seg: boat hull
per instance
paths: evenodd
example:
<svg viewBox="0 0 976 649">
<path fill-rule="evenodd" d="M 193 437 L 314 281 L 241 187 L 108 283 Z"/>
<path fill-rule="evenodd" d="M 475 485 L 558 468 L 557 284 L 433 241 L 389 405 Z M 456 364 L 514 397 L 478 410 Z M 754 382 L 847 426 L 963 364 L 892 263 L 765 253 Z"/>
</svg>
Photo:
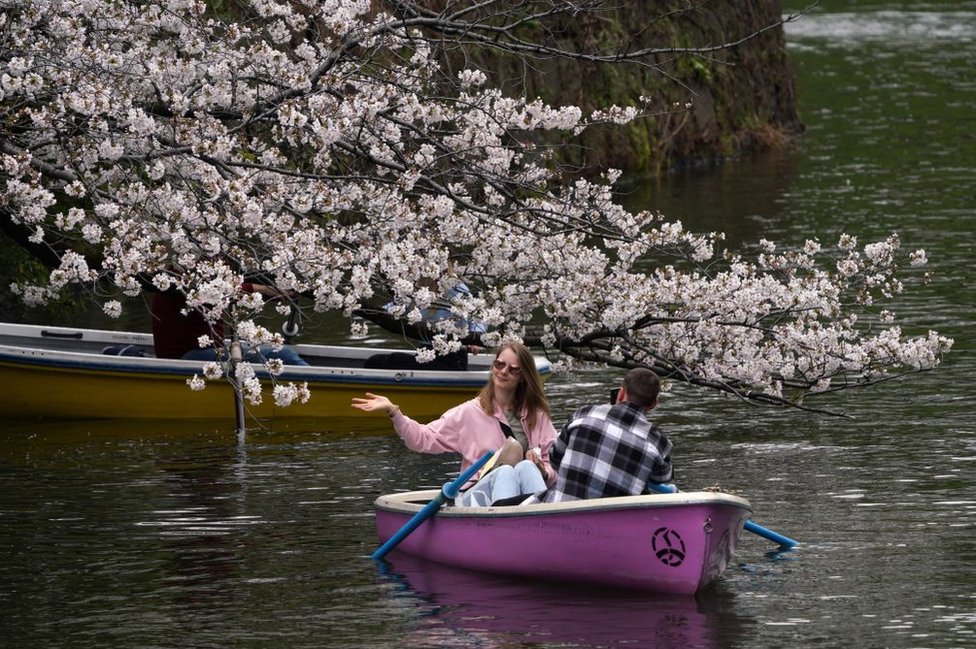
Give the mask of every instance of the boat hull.
<svg viewBox="0 0 976 649">
<path fill-rule="evenodd" d="M 233 418 L 234 396 L 231 386 L 221 381 L 211 382 L 205 390 L 192 391 L 185 381 L 202 370 L 195 367 L 170 375 L 149 371 L 102 370 L 36 366 L 13 362 L 0 361 L 0 412 L 11 417 L 117 418 L 175 419 L 194 418 Z M 482 384 L 454 386 L 357 380 L 351 377 L 286 376 L 281 381 L 308 382 L 311 396 L 307 403 L 277 408 L 268 390 L 261 405 L 246 404 L 246 410 L 251 416 L 261 419 L 343 417 L 352 416 L 351 399 L 367 391 L 381 392 L 417 418 L 433 417 L 474 395 Z M 270 381 L 264 381 L 265 388 L 270 388 Z"/>
<path fill-rule="evenodd" d="M 186 383 L 189 378 L 204 371 L 202 362 L 102 354 L 102 349 L 109 346 L 134 345 L 151 353 L 153 340 L 149 334 L 6 324 L 0 324 L 0 414 L 9 417 L 113 418 L 175 419 L 234 418 L 234 392 L 224 380 L 210 381 L 204 390 L 192 391 Z M 475 395 L 488 379 L 491 358 L 487 355 L 472 356 L 467 371 L 365 369 L 364 364 L 369 355 L 402 350 L 311 345 L 296 345 L 298 352 L 313 364 L 309 367 L 287 366 L 277 382 L 307 383 L 312 396 L 307 403 L 277 407 L 268 389 L 260 405 L 246 404 L 247 413 L 259 419 L 299 418 L 304 419 L 369 415 L 350 408 L 351 399 L 367 391 L 385 394 L 412 416 L 419 419 L 436 417 L 449 408 Z M 549 372 L 548 361 L 537 359 L 541 372 Z M 261 382 L 268 388 L 273 384 L 265 374 Z"/>
<path fill-rule="evenodd" d="M 406 537 L 397 547 L 397 551 L 452 566 L 507 575 L 676 594 L 693 594 L 723 574 L 752 508 L 744 498 L 702 491 L 508 507 L 445 507 Z M 437 491 L 425 491 L 383 496 L 376 500 L 376 525 L 381 544 L 393 536 Z"/>
</svg>

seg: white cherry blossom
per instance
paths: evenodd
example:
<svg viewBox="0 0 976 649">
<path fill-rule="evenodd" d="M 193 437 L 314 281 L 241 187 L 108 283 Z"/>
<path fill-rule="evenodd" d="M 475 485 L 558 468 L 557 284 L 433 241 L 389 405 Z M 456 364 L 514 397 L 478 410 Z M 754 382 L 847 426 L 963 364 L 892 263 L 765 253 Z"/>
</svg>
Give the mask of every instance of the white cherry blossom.
<svg viewBox="0 0 976 649">
<path fill-rule="evenodd" d="M 573 368 L 581 361 L 652 367 L 662 375 L 772 403 L 800 403 L 804 397 L 936 366 L 953 342 L 933 332 L 902 332 L 891 300 L 923 279 L 911 273 L 927 261 L 924 250 L 903 254 L 898 235 L 864 245 L 845 233 L 836 243 L 758 241 L 752 254 L 723 250 L 723 234 L 690 232 L 664 215 L 622 208 L 613 192 L 619 170 L 589 180 L 564 174 L 550 144 L 569 141 L 598 122 L 627 123 L 649 110 L 645 96 L 589 113 L 504 91 L 481 69 L 445 66 L 437 53 L 460 32 L 470 45 L 517 53 L 524 47 L 458 4 L 435 18 L 420 2 L 254 0 L 233 23 L 202 0 L 97 1 L 93 0 L 3 0 L 0 56 L 0 218 L 58 255 L 45 282 L 19 281 L 9 288 L 30 306 L 84 286 L 113 318 L 121 314 L 121 295 L 178 290 L 210 323 L 225 319 L 245 345 L 284 344 L 258 321 L 266 300 L 238 290 L 245 277 L 302 295 L 296 304 L 311 315 L 333 311 L 350 318 L 352 336 L 365 336 L 367 320 L 398 330 L 424 325 L 423 314 L 443 292 L 463 281 L 472 291 L 447 305 L 453 314 L 422 334 L 434 344 L 419 360 L 457 350 L 468 333 L 457 321 L 481 321 L 489 331 L 474 342 L 490 346 L 515 337 L 563 353 L 556 366 Z M 251 403 L 260 403 L 262 387 L 249 363 L 188 380 L 194 390 L 217 378 L 234 382 Z M 482 9 L 556 15 L 599 10 L 599 3 L 489 2 Z M 640 53 L 570 52 L 539 42 L 538 56 L 639 60 Z M 307 389 L 277 384 L 273 396 L 279 406 L 307 398 Z"/>
</svg>

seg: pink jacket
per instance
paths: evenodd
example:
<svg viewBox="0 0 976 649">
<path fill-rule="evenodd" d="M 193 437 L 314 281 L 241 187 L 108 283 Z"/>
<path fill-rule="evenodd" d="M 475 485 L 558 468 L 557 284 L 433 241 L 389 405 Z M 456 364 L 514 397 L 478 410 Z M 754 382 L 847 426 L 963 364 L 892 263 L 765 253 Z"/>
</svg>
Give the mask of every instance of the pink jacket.
<svg viewBox="0 0 976 649">
<path fill-rule="evenodd" d="M 410 450 L 426 453 L 458 452 L 462 455 L 461 472 L 475 462 L 487 452 L 496 450 L 501 446 L 505 437 L 499 422 L 508 423 L 502 410 L 497 408 L 494 416 L 485 415 L 478 400 L 472 399 L 450 409 L 438 419 L 428 424 L 421 424 L 397 411 L 392 418 L 395 430 Z M 525 412 L 521 417 L 522 426 L 526 433 L 530 447 L 537 447 L 541 449 L 543 463 L 546 469 L 546 483 L 551 486 L 556 474 L 549 464 L 549 452 L 557 435 L 550 418 L 543 413 L 538 413 L 534 428 L 529 429 Z"/>
</svg>

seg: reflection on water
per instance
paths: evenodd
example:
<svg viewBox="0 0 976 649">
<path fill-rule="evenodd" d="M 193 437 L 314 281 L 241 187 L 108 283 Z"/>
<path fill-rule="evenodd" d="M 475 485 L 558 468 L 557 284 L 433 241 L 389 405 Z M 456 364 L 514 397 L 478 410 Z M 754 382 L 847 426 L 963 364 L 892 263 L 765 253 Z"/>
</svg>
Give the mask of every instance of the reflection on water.
<svg viewBox="0 0 976 649">
<path fill-rule="evenodd" d="M 209 615 L 217 615 L 234 605 L 234 591 L 226 585 L 240 575 L 241 560 L 234 541 L 246 532 L 245 527 L 264 523 L 260 516 L 245 514 L 242 485 L 246 449 L 225 444 L 208 449 L 195 448 L 192 456 L 177 456 L 162 458 L 157 463 L 156 471 L 161 477 L 158 485 L 162 498 L 155 508 L 144 513 L 145 519 L 134 522 L 138 532 L 144 532 L 146 541 L 158 543 L 167 561 L 159 584 L 164 590 L 172 592 L 174 604 L 178 607 L 193 607 L 208 611 Z"/>
<path fill-rule="evenodd" d="M 414 628 L 403 640 L 402 647 L 471 646 L 473 640 L 483 647 L 539 642 L 557 646 L 654 647 L 660 649 L 733 647 L 743 636 L 743 621 L 737 618 L 730 595 L 720 587 L 709 588 L 695 597 L 675 597 L 519 582 L 508 578 L 471 572 L 427 562 L 396 551 L 389 555 L 389 565 L 381 564 L 380 572 L 399 604 L 415 608 L 418 618 Z"/>
<path fill-rule="evenodd" d="M 836 13 L 830 10 L 845 8 L 843 3 L 827 1 L 822 3 L 825 11 L 814 13 L 803 20 L 787 24 L 788 39 L 804 43 L 810 41 L 826 42 L 835 47 L 859 47 L 877 43 L 890 50 L 891 46 L 938 47 L 954 46 L 959 47 L 976 42 L 976 3 L 964 0 L 952 3 L 942 2 L 913 2 L 910 8 L 895 10 L 882 3 L 874 10 L 866 11 L 860 10 Z"/>
<path fill-rule="evenodd" d="M 788 205 L 786 200 L 799 172 L 799 160 L 791 152 L 773 152 L 712 169 L 685 169 L 665 178 L 640 179 L 627 189 L 621 201 L 631 209 L 642 209 L 651 206 L 672 221 L 679 221 L 689 230 L 698 232 L 719 231 L 726 235 L 725 245 L 738 250 L 754 245 L 767 234 L 768 224 L 780 221 Z"/>
</svg>

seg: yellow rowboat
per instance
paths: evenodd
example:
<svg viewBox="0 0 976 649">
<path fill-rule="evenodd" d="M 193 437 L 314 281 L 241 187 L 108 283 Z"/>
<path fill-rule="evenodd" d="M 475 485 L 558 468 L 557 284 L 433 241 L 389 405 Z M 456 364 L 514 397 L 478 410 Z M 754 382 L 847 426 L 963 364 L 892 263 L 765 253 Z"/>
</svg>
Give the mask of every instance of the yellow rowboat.
<svg viewBox="0 0 976 649">
<path fill-rule="evenodd" d="M 154 358 L 151 334 L 0 323 L 0 417 L 116 418 L 165 419 L 228 418 L 234 416 L 233 389 L 223 380 L 210 381 L 204 390 L 192 391 L 186 381 L 195 374 L 202 375 L 203 362 Z M 307 382 L 311 395 L 308 403 L 277 407 L 269 390 L 259 406 L 246 405 L 248 414 L 259 419 L 349 417 L 359 412 L 350 407 L 351 398 L 367 391 L 385 394 L 414 419 L 433 419 L 447 409 L 474 396 L 487 381 L 493 356 L 486 354 L 470 355 L 467 370 L 410 370 L 365 368 L 366 360 L 376 354 L 403 353 L 404 349 L 364 348 L 303 344 L 294 347 L 311 366 L 286 366 L 278 382 Z M 132 345 L 146 356 L 112 355 L 104 350 Z M 545 377 L 551 370 L 548 360 L 536 357 L 537 368 Z"/>
</svg>

